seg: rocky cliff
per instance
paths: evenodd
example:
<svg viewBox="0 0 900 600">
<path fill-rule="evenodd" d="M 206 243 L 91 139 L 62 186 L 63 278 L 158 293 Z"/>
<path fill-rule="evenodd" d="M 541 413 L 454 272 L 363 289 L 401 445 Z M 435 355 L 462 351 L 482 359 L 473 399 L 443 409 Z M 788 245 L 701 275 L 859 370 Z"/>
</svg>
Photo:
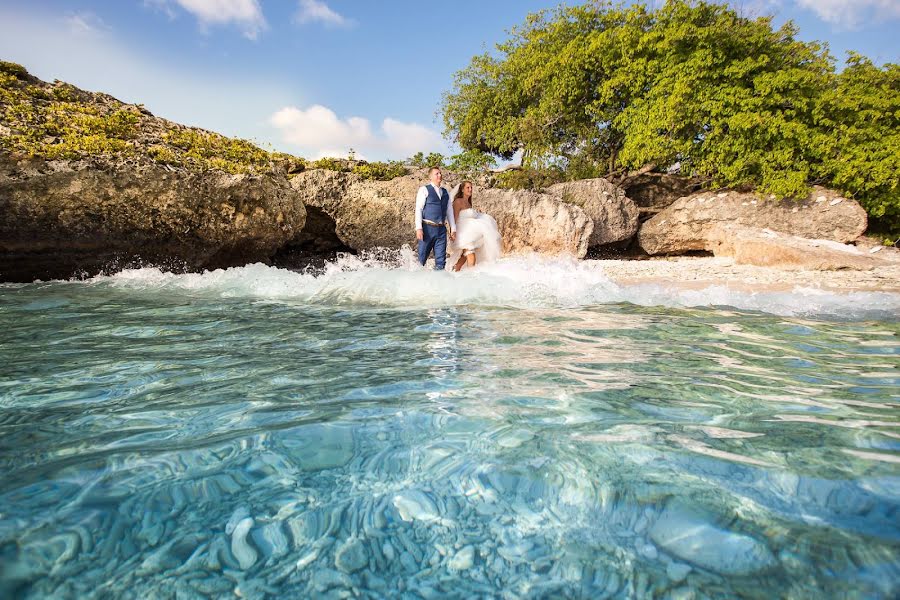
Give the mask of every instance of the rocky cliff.
<svg viewBox="0 0 900 600">
<path fill-rule="evenodd" d="M 177 270 L 195 270 L 244 264 L 267 259 L 305 227 L 306 210 L 288 183 L 287 172 L 303 169 L 303 160 L 287 155 L 267 152 L 249 143 L 155 117 L 141 106 L 125 104 L 105 94 L 88 92 L 61 82 L 47 83 L 36 79 L 19 66 L 0 62 L 0 280 L 19 281 L 86 275 L 136 264 L 154 264 Z"/>
</svg>

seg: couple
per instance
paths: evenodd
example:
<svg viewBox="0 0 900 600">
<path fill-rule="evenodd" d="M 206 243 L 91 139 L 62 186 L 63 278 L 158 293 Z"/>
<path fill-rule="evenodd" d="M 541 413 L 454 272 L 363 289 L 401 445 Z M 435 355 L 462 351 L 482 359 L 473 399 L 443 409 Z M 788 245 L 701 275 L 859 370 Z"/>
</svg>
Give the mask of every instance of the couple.
<svg viewBox="0 0 900 600">
<path fill-rule="evenodd" d="M 424 265 L 433 249 L 435 257 L 435 270 L 445 270 L 448 236 L 450 241 L 451 264 L 455 259 L 453 270 L 458 272 L 465 264 L 473 268 L 477 263 L 492 262 L 499 258 L 501 243 L 496 221 L 490 216 L 472 209 L 472 182 L 465 181 L 455 187 L 451 193 L 441 186 L 442 173 L 439 167 L 431 167 L 428 174 L 430 183 L 419 188 L 416 198 L 415 219 L 416 234 L 418 242 L 418 257 L 420 264 Z M 445 221 L 449 224 L 449 237 Z"/>
</svg>

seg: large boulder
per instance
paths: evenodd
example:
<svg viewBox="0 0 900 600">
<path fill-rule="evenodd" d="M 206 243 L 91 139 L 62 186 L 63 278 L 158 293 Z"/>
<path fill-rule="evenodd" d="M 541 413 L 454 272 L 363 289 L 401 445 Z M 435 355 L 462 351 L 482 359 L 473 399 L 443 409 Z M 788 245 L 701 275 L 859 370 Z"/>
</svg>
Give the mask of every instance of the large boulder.
<svg viewBox="0 0 900 600">
<path fill-rule="evenodd" d="M 194 270 L 233 266 L 268 259 L 276 250 L 303 229 L 307 212 L 283 175 L 232 175 L 217 171 L 198 172 L 172 168 L 138 157 L 125 161 L 47 161 L 40 159 L 18 159 L 5 152 L 0 152 L 0 280 L 25 281 L 86 275 L 136 264 L 154 264 L 177 270 Z"/>
<path fill-rule="evenodd" d="M 550 186 L 546 191 L 561 198 L 566 202 L 580 206 L 593 221 L 594 225 L 588 246 L 600 246 L 628 240 L 637 232 L 639 215 L 638 208 L 632 200 L 627 197 L 622 189 L 602 178 L 595 178 L 561 183 Z"/>
<path fill-rule="evenodd" d="M 778 233 L 771 230 L 735 225 L 720 225 L 713 228 L 709 236 L 709 247 L 715 256 L 732 257 L 737 264 L 747 264 L 759 266 L 776 267 L 788 270 L 868 270 L 888 265 L 892 262 L 871 252 L 830 240 L 810 239 Z"/>
<path fill-rule="evenodd" d="M 638 206 L 643 215 L 652 215 L 669 206 L 680 198 L 694 193 L 700 190 L 703 182 L 697 178 L 671 174 L 648 172 L 626 178 L 618 184 L 629 198 Z"/>
<path fill-rule="evenodd" d="M 586 255 L 594 224 L 582 208 L 565 202 L 552 195 L 523 190 L 488 189 L 482 190 L 476 187 L 473 193 L 473 207 L 496 218 L 502 239 L 503 253 L 534 252 L 552 255 L 564 254 L 582 258 Z"/>
<path fill-rule="evenodd" d="M 320 210 L 333 221 L 334 233 L 343 244 L 358 251 L 380 248 L 397 248 L 415 243 L 414 217 L 416 192 L 425 181 L 420 177 L 406 176 L 387 181 L 364 180 L 355 175 L 315 169 L 299 174 L 291 179 L 292 187 L 310 211 Z M 586 254 L 592 223 L 581 208 L 563 202 L 555 196 L 533 192 L 480 188 L 476 186 L 473 196 L 474 207 L 495 217 L 503 240 L 503 252 L 508 253 L 532 251 L 548 254 L 570 254 L 581 258 Z M 326 231 L 302 231 L 300 237 L 313 237 L 327 235 Z"/>
<path fill-rule="evenodd" d="M 864 210 L 856 201 L 844 198 L 837 192 L 816 186 L 805 200 L 776 200 L 772 197 L 764 197 L 757 194 L 734 191 L 704 192 L 681 198 L 649 220 L 643 223 L 638 233 L 638 241 L 641 248 L 650 255 L 677 254 L 693 251 L 710 251 L 710 232 L 718 225 L 733 224 L 767 229 L 806 238 L 831 240 L 842 243 L 853 241 L 865 231 L 868 219 Z"/>
</svg>

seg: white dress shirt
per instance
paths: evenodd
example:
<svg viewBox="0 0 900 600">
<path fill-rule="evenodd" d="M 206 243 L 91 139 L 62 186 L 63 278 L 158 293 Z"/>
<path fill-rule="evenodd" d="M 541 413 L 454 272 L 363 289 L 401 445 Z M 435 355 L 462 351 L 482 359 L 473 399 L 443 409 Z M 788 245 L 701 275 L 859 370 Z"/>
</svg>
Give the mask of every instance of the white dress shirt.
<svg viewBox="0 0 900 600">
<path fill-rule="evenodd" d="M 422 229 L 422 214 L 428 194 L 428 186 L 435 187 L 430 183 L 420 187 L 417 193 L 415 209 L 415 226 L 416 230 Z M 452 206 L 452 200 L 448 191 L 448 198 L 446 208 L 446 213 L 450 228 L 450 233 L 455 233 L 456 229 L 455 219 Z M 438 196 L 440 199 L 443 190 L 446 189 L 441 186 L 435 189 Z"/>
</svg>

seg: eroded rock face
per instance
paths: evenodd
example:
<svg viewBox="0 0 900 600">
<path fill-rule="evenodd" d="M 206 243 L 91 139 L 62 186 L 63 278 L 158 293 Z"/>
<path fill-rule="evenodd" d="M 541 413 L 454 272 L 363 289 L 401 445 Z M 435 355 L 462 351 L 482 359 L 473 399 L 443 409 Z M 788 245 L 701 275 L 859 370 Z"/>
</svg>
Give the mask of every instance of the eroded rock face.
<svg viewBox="0 0 900 600">
<path fill-rule="evenodd" d="M 307 211 L 282 175 L 231 175 L 220 172 L 196 172 L 173 170 L 139 157 L 127 162 L 17 160 L 0 151 L 0 279 L 7 281 L 27 281 L 90 274 L 134 264 L 153 264 L 176 270 L 195 270 L 234 266 L 265 260 L 303 229 Z"/>
<path fill-rule="evenodd" d="M 638 241 L 642 249 L 650 255 L 679 254 L 692 251 L 711 251 L 709 238 L 714 226 L 730 224 L 762 228 L 806 238 L 830 240 L 845 243 L 856 239 L 866 230 L 867 217 L 863 208 L 855 201 L 841 197 L 838 192 L 815 186 L 808 198 L 802 201 L 785 200 L 779 201 L 754 194 L 731 191 L 697 193 L 680 199 L 641 225 L 638 235 Z"/>
<path fill-rule="evenodd" d="M 589 242 L 590 247 L 605 245 L 627 240 L 634 236 L 638 228 L 638 208 L 634 202 L 626 196 L 624 190 L 601 178 L 560 183 L 549 187 L 546 191 L 582 208 L 593 221 L 593 230 Z"/>
<path fill-rule="evenodd" d="M 552 195 L 523 190 L 488 189 L 482 190 L 475 188 L 473 195 L 473 205 L 476 209 L 489 214 L 496 219 L 501 236 L 503 252 L 507 254 L 532 251 L 550 255 L 564 254 L 582 258 L 586 255 L 594 224 L 582 208 L 565 202 Z"/>
<path fill-rule="evenodd" d="M 702 183 L 699 179 L 661 173 L 646 173 L 627 179 L 620 184 L 627 196 L 643 211 L 656 212 L 669 206 L 680 198 L 694 193 L 700 190 Z"/>
<path fill-rule="evenodd" d="M 398 248 L 405 244 L 415 246 L 414 212 L 417 189 L 426 182 L 419 177 L 407 176 L 384 182 L 363 180 L 356 175 L 322 170 L 311 170 L 293 177 L 290 183 L 304 204 L 323 210 L 334 222 L 334 232 L 342 243 L 357 251 L 379 248 Z M 496 219 L 503 241 L 503 253 L 533 251 L 549 254 L 571 254 L 582 258 L 586 253 L 592 225 L 584 211 L 553 196 L 533 192 L 476 188 L 473 195 L 473 206 Z M 316 232 L 304 231 L 301 236 L 313 236 Z"/>
<path fill-rule="evenodd" d="M 870 270 L 880 266 L 888 265 L 890 261 L 874 254 L 855 247 L 828 240 L 816 240 L 781 234 L 770 230 L 733 225 L 715 226 L 709 236 L 709 248 L 717 256 L 733 257 L 737 264 L 776 267 L 789 270 Z"/>
</svg>

